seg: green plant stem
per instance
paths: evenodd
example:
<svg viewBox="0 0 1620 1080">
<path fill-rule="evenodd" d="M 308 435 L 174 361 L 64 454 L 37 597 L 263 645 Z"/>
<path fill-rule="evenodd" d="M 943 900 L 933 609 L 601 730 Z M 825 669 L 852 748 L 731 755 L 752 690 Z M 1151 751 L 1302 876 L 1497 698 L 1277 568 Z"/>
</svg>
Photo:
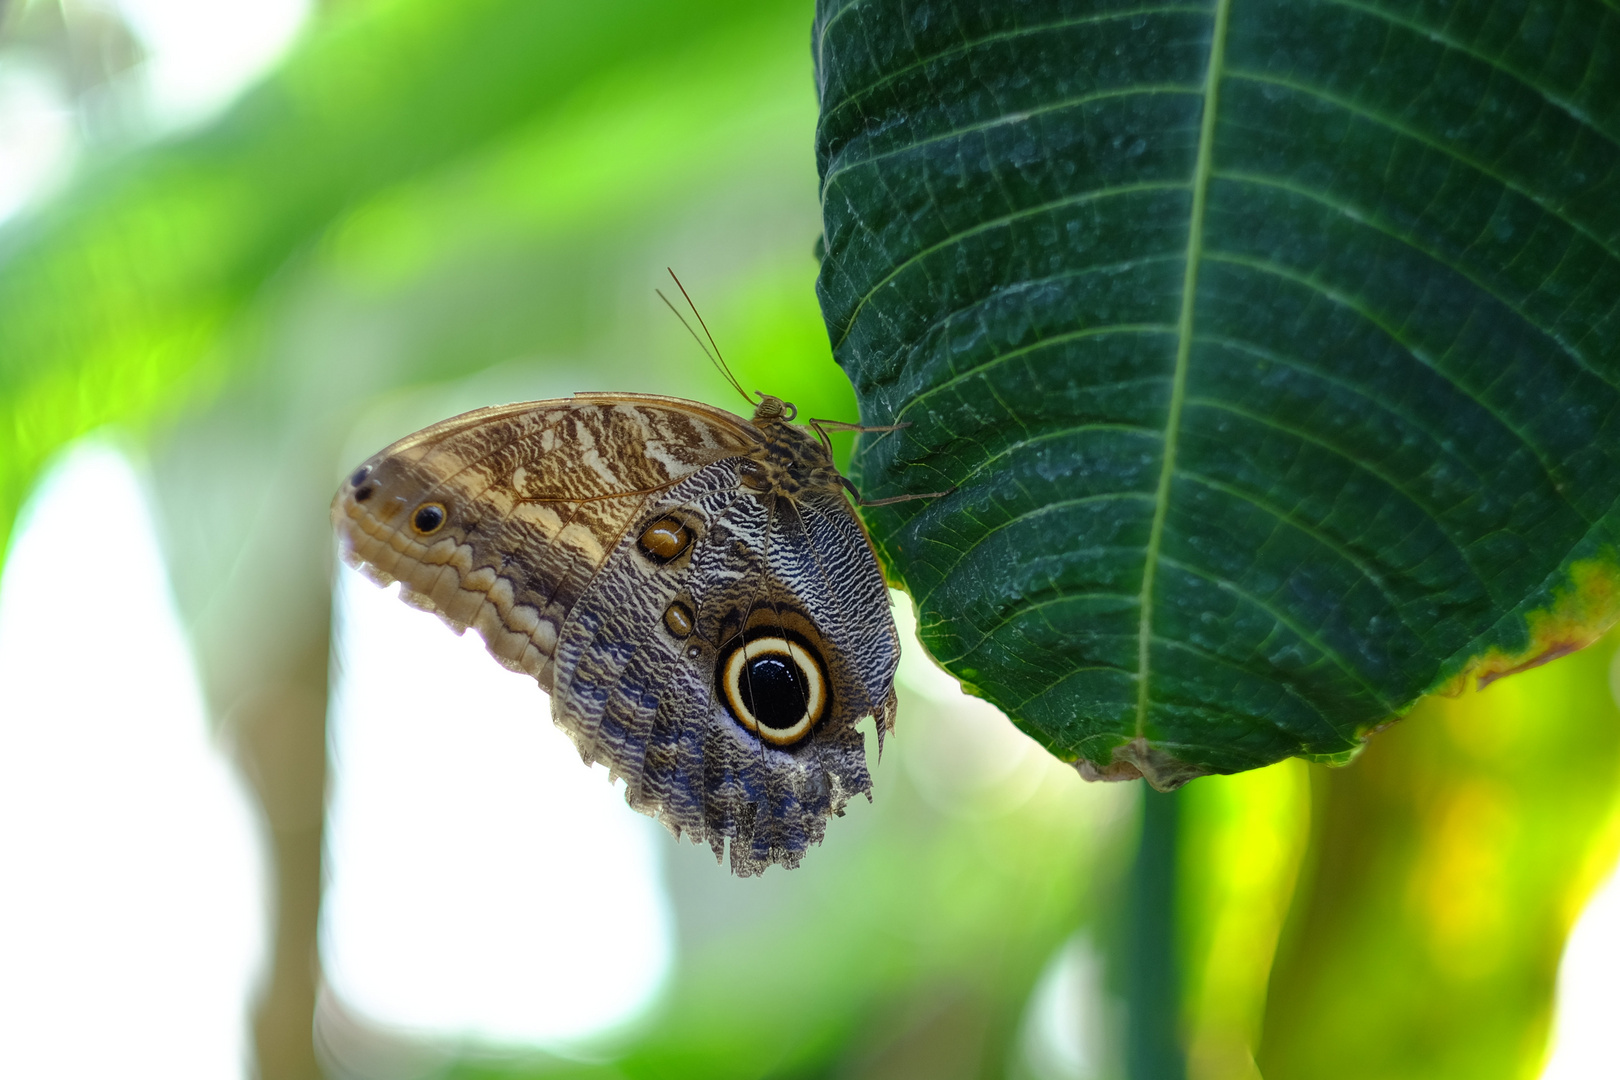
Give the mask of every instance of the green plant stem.
<svg viewBox="0 0 1620 1080">
<path fill-rule="evenodd" d="M 1176 944 L 1175 890 L 1180 798 L 1174 793 L 1160 793 L 1143 784 L 1142 822 L 1140 838 L 1130 879 L 1126 925 L 1125 997 L 1126 1001 L 1125 1061 L 1128 1080 L 1184 1080 L 1187 1072 L 1179 1036 L 1180 986 Z"/>
</svg>

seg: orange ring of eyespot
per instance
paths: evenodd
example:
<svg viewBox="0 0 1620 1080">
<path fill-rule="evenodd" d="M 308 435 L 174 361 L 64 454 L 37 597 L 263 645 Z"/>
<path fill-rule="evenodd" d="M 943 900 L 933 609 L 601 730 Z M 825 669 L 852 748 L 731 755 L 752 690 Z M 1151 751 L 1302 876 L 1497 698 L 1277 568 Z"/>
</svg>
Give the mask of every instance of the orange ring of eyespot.
<svg viewBox="0 0 1620 1080">
<path fill-rule="evenodd" d="M 772 635 L 755 638 L 733 649 L 724 662 L 721 683 L 729 710 L 743 726 L 774 745 L 787 746 L 800 741 L 821 718 L 827 703 L 826 675 L 818 658 L 798 642 L 783 636 Z M 748 662 L 770 655 L 786 657 L 796 668 L 807 685 L 809 696 L 804 713 L 791 728 L 774 728 L 761 724 L 744 703 L 740 691 L 740 682 Z"/>
<path fill-rule="evenodd" d="M 419 505 L 411 516 L 411 525 L 414 531 L 421 535 L 430 535 L 442 528 L 448 518 L 448 514 L 442 503 L 432 502 Z M 424 528 L 419 524 L 418 519 L 423 512 L 430 509 L 437 510 L 440 519 L 430 528 Z"/>
</svg>

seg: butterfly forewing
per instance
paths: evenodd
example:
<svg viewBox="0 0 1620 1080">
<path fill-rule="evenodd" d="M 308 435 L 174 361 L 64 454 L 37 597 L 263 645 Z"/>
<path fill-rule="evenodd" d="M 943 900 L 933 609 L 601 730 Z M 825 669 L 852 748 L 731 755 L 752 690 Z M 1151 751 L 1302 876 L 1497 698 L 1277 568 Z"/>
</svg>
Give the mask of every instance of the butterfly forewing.
<svg viewBox="0 0 1620 1080">
<path fill-rule="evenodd" d="M 405 600 L 438 613 L 456 628 L 476 627 L 497 659 L 552 686 L 550 658 L 567 613 L 649 495 L 689 475 L 715 457 L 750 443 L 748 428 L 730 414 L 674 399 L 601 395 L 495 407 L 458 416 L 393 444 L 356 471 L 334 501 L 333 516 L 347 558 L 382 583 L 400 579 Z"/>
</svg>

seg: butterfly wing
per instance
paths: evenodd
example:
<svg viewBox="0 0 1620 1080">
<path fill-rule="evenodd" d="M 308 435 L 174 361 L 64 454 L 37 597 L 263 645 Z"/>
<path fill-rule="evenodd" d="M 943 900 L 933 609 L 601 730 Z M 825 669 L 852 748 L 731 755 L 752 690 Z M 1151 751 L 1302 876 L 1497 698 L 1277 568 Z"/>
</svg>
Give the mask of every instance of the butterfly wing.
<svg viewBox="0 0 1620 1080">
<path fill-rule="evenodd" d="M 871 791 L 858 720 L 877 716 L 879 736 L 893 723 L 898 645 L 880 572 L 859 521 L 836 488 L 785 495 L 743 488 L 739 470 L 760 447 L 759 430 L 718 409 L 652 395 L 593 395 L 478 410 L 426 429 L 383 450 L 348 478 L 332 506 L 346 559 L 383 585 L 399 579 L 404 600 L 437 613 L 458 630 L 475 627 L 499 662 L 534 676 L 551 694 L 553 716 L 589 761 L 600 761 L 625 780 L 630 804 L 723 854 L 729 840 L 732 869 L 756 874 L 773 862 L 793 867 L 852 795 Z"/>
<path fill-rule="evenodd" d="M 881 732 L 893 724 L 898 647 L 884 584 L 859 522 L 841 496 L 807 500 L 766 495 L 738 488 L 736 460 L 722 460 L 650 503 L 570 614 L 558 647 L 554 713 L 588 760 L 602 761 L 625 780 L 630 804 L 723 854 L 729 840 L 731 869 L 753 875 L 773 863 L 794 867 L 853 795 L 871 792 L 859 720 L 875 715 Z M 777 685 L 787 693 L 786 714 L 767 724 L 767 690 L 749 679 L 749 659 L 779 674 L 797 663 L 806 679 Z M 690 542 L 671 560 L 654 558 L 638 535 L 673 519 L 690 533 Z"/>
<path fill-rule="evenodd" d="M 458 632 L 472 626 L 501 664 L 532 675 L 549 691 L 554 681 L 552 654 L 567 614 L 648 499 L 731 451 L 755 444 L 758 434 L 736 416 L 695 403 L 652 395 L 601 394 L 484 408 L 444 421 L 393 444 L 363 464 L 337 492 L 331 513 L 345 559 L 384 586 L 399 579 L 403 600 L 437 613 Z"/>
<path fill-rule="evenodd" d="M 821 634 L 828 640 L 835 665 L 834 679 L 845 686 L 845 698 L 864 715 L 876 716 L 880 748 L 885 732 L 893 729 L 896 707 L 894 680 L 899 660 L 899 640 L 889 611 L 889 592 L 864 527 L 841 492 L 811 492 L 780 505 L 778 514 L 782 540 L 770 544 L 774 572 L 790 583 L 792 591 L 821 614 Z"/>
</svg>

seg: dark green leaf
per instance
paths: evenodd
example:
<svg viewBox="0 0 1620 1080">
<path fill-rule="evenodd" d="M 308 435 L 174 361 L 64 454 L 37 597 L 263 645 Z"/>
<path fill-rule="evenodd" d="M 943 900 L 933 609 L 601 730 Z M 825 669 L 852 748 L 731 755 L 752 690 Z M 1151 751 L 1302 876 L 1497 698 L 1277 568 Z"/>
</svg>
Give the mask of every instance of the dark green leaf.
<svg viewBox="0 0 1620 1080">
<path fill-rule="evenodd" d="M 950 496 L 880 509 L 869 518 L 883 558 L 917 601 L 925 642 L 938 659 L 1061 756 L 1168 787 L 1200 773 L 1246 769 L 1293 754 L 1338 760 L 1423 693 L 1493 677 L 1585 645 L 1617 615 L 1620 445 L 1620 10 L 1601 0 L 1487 3 L 1248 0 L 1148 5 L 1092 0 L 908 4 L 822 0 L 815 29 L 826 250 L 819 290 L 838 359 L 855 383 L 865 423 L 911 426 L 862 441 L 855 472 L 868 498 L 955 488 Z"/>
</svg>

